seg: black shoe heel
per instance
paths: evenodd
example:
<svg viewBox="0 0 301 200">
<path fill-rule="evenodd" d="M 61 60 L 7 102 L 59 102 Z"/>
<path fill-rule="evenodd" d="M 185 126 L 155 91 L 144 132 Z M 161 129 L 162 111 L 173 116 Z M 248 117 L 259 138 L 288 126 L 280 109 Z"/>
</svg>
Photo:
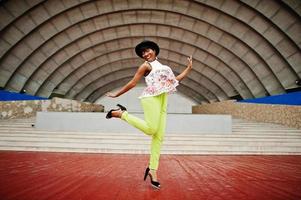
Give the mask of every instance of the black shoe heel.
<svg viewBox="0 0 301 200">
<path fill-rule="evenodd" d="M 127 111 L 127 109 L 123 106 L 119 104 L 116 105 L 123 111 Z"/>
<path fill-rule="evenodd" d="M 115 110 L 111 110 L 107 113 L 106 118 L 108 119 L 112 118 L 112 111 L 113 111 Z"/>
<path fill-rule="evenodd" d="M 123 106 L 119 104 L 116 105 L 120 108 L 116 109 L 112 109 L 107 113 L 106 118 L 108 119 L 112 118 L 112 112 L 115 111 L 121 110 L 122 111 L 127 111 L 127 109 Z"/>
<path fill-rule="evenodd" d="M 144 176 L 144 181 L 145 181 L 149 173 L 150 169 L 148 168 L 146 168 Z"/>
<path fill-rule="evenodd" d="M 149 174 L 151 181 L 152 188 L 153 187 L 157 189 L 160 189 L 160 183 L 156 181 L 153 181 L 152 175 L 149 173 L 150 169 L 148 168 L 146 168 L 144 176 L 144 182 Z"/>
</svg>

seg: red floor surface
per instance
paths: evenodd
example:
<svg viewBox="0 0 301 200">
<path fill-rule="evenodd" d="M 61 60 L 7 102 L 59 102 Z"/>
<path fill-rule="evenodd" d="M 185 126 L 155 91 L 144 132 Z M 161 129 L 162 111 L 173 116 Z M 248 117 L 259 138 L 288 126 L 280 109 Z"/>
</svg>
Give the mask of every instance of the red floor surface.
<svg viewBox="0 0 301 200">
<path fill-rule="evenodd" d="M 268 200 L 281 199 L 285 200 L 294 199 L 301 199 L 301 156 L 184 156 L 162 155 L 160 164 L 159 177 L 162 186 L 161 190 L 154 190 L 149 183 L 142 180 L 144 171 L 148 161 L 148 155 L 96 154 L 54 153 L 20 152 L 0 152 L 0 200 L 12 199 L 21 200 L 68 199 L 103 200 L 126 199 L 133 200 L 150 199 L 154 200 L 159 199 L 172 200 L 176 199 L 203 200 L 233 200 L 237 199 Z"/>
</svg>

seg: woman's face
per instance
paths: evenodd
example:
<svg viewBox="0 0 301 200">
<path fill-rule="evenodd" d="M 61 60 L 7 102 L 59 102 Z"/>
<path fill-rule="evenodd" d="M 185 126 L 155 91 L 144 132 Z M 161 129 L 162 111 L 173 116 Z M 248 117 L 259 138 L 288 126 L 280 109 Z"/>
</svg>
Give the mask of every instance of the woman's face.
<svg viewBox="0 0 301 200">
<path fill-rule="evenodd" d="M 149 48 L 146 49 L 142 51 L 142 56 L 145 60 L 150 62 L 155 60 L 156 58 L 156 52 L 153 50 Z"/>
</svg>

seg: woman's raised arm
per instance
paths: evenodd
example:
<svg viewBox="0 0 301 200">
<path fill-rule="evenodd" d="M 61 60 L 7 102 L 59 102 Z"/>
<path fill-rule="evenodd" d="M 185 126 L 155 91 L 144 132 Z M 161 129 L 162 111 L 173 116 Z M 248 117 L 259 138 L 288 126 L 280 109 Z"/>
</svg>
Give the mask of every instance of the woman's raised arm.
<svg viewBox="0 0 301 200">
<path fill-rule="evenodd" d="M 133 78 L 125 85 L 116 93 L 115 94 L 110 92 L 109 92 L 105 95 L 109 97 L 115 98 L 125 93 L 137 85 L 137 84 L 143 76 L 149 69 L 149 67 L 147 63 L 143 63 L 138 69 L 135 74 Z"/>
<path fill-rule="evenodd" d="M 192 56 L 191 56 L 187 58 L 188 62 L 186 69 L 180 74 L 176 77 L 176 80 L 181 81 L 186 75 L 187 77 L 187 75 L 190 71 L 192 68 Z"/>
</svg>

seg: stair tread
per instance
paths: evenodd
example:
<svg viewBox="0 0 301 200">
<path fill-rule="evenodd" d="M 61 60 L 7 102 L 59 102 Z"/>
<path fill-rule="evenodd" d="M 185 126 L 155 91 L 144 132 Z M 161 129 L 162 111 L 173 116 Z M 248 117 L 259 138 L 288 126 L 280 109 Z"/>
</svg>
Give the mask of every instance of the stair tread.
<svg viewBox="0 0 301 200">
<path fill-rule="evenodd" d="M 162 153 L 169 154 L 272 154 L 288 154 L 301 155 L 301 130 L 282 126 L 277 124 L 250 122 L 239 119 L 233 119 L 232 129 L 232 133 L 226 134 L 211 133 L 191 134 L 172 134 L 166 133 L 164 144 L 162 147 Z M 62 152 L 115 153 L 141 153 L 148 154 L 151 140 L 143 134 L 131 133 L 106 133 L 94 132 L 58 131 L 37 130 L 31 125 L 35 123 L 35 118 L 24 120 L 25 119 L 4 120 L 0 121 L 0 150 L 31 151 L 57 151 Z"/>
</svg>

